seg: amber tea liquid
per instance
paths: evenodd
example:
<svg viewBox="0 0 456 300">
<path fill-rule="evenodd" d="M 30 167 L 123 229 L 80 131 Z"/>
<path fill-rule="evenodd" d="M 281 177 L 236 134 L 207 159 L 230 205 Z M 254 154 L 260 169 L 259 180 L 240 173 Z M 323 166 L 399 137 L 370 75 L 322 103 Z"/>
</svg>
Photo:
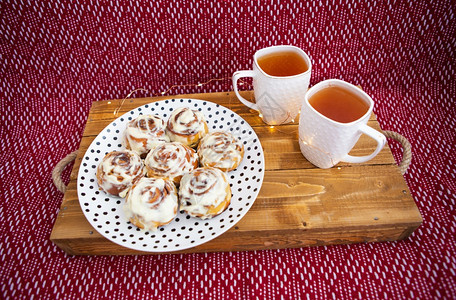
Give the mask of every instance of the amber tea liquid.
<svg viewBox="0 0 456 300">
<path fill-rule="evenodd" d="M 369 110 L 369 106 L 357 95 L 343 88 L 335 86 L 333 86 L 321 90 L 312 95 L 309 100 L 309 104 L 316 110 L 323 115 L 335 121 L 342 123 L 349 123 L 359 119 Z"/>
<path fill-rule="evenodd" d="M 257 63 L 262 70 L 269 75 L 274 76 L 283 77 L 297 75 L 306 72 L 309 68 L 305 60 L 302 56 L 297 53 L 293 51 L 283 51 L 279 52 L 268 54 L 262 56 L 257 59 Z"/>
</svg>

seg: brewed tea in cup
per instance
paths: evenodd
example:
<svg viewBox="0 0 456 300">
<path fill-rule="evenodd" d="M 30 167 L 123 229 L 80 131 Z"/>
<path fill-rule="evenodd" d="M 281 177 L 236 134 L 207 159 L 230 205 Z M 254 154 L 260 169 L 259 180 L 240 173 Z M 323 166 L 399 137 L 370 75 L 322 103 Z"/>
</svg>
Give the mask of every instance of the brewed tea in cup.
<svg viewBox="0 0 456 300">
<path fill-rule="evenodd" d="M 328 168 L 332 167 L 341 161 L 351 163 L 360 163 L 365 162 L 375 157 L 385 145 L 386 139 L 383 134 L 368 126 L 367 123 L 373 110 L 374 103 L 370 96 L 354 85 L 337 79 L 331 79 L 319 83 L 308 90 L 301 108 L 301 113 L 299 123 L 299 143 L 302 154 L 313 164 L 320 168 Z M 365 156 L 352 156 L 348 154 L 357 142 L 361 134 L 365 134 L 377 141 L 377 147 L 372 154 Z"/>
<path fill-rule="evenodd" d="M 257 62 L 260 69 L 264 71 L 268 75 L 278 77 L 285 77 L 298 75 L 306 72 L 309 68 L 305 58 L 299 52 L 290 50 L 282 50 L 284 51 L 274 52 L 258 57 Z"/>
<path fill-rule="evenodd" d="M 253 70 L 248 70 L 238 71 L 233 74 L 233 85 L 236 95 L 241 102 L 248 107 L 258 111 L 262 116 L 263 121 L 269 125 L 286 124 L 294 121 L 304 100 L 305 94 L 308 88 L 311 74 L 311 61 L 305 52 L 297 47 L 284 45 L 265 48 L 260 50 L 255 53 L 253 63 Z M 255 99 L 255 103 L 249 101 L 241 96 L 238 91 L 237 82 L 241 77 L 252 77 Z"/>
</svg>

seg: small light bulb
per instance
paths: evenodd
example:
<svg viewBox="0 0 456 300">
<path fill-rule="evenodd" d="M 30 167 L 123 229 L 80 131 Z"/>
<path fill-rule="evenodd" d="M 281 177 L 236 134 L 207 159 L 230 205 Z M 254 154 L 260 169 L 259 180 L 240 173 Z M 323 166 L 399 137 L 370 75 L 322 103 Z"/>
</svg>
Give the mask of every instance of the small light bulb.
<svg viewBox="0 0 456 300">
<path fill-rule="evenodd" d="M 259 117 L 262 118 L 263 118 L 263 116 L 260 112 Z"/>
<path fill-rule="evenodd" d="M 275 128 L 273 127 L 275 126 L 270 126 L 271 129 Z"/>
<path fill-rule="evenodd" d="M 108 104 L 111 104 L 111 101 L 108 101 Z"/>
<path fill-rule="evenodd" d="M 294 124 L 295 120 L 294 119 L 291 120 Z"/>
<path fill-rule="evenodd" d="M 164 93 L 166 92 L 161 92 L 162 95 L 166 94 Z"/>
<path fill-rule="evenodd" d="M 198 85 L 198 87 L 204 85 L 202 83 L 198 83 L 197 87 Z"/>
</svg>

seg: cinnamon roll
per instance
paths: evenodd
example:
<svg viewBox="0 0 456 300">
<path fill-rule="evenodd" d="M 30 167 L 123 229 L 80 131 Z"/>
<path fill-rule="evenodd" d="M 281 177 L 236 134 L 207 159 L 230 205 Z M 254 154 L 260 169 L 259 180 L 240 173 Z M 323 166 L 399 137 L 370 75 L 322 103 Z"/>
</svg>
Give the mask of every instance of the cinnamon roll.
<svg viewBox="0 0 456 300">
<path fill-rule="evenodd" d="M 96 175 L 98 184 L 101 190 L 102 190 L 109 194 L 117 196 L 124 197 L 132 185 L 144 175 L 144 167 L 139 155 L 131 151 L 125 150 L 127 151 L 114 151 L 107 154 L 98 165 Z"/>
<path fill-rule="evenodd" d="M 189 215 L 203 219 L 211 218 L 220 214 L 229 206 L 231 199 L 231 190 L 225 173 L 218 169 L 210 167 L 201 167 L 183 176 L 180 186 L 179 195 L 181 209 L 188 213 Z"/>
<path fill-rule="evenodd" d="M 183 175 L 193 170 L 198 167 L 198 157 L 194 149 L 191 148 L 178 142 L 173 142 L 171 143 L 167 143 L 160 145 L 148 154 L 145 160 L 145 164 L 146 172 L 148 177 L 159 177 L 171 180 L 177 185 L 178 185 Z"/>
<path fill-rule="evenodd" d="M 124 207 L 124 212 L 131 223 L 142 229 L 156 231 L 157 227 L 165 225 L 171 222 L 177 214 L 178 206 L 177 190 L 173 183 L 169 180 L 157 178 L 149 178 L 143 177 L 136 183 L 131 188 L 127 195 Z"/>
<path fill-rule="evenodd" d="M 177 109 L 173 111 L 167 123 L 167 133 L 171 141 L 175 141 L 180 142 L 188 146 L 192 147 L 196 147 L 203 136 L 207 134 L 208 130 L 208 127 L 204 117 L 203 113 L 195 110 L 192 110 L 186 107 L 182 107 Z"/>
<path fill-rule="evenodd" d="M 198 154 L 201 166 L 214 167 L 226 172 L 236 169 L 242 161 L 244 153 L 244 149 L 243 144 L 230 133 L 226 132 L 222 132 L 212 132 L 206 135 L 202 138 L 198 147 Z"/>
<path fill-rule="evenodd" d="M 156 115 L 142 115 L 130 121 L 127 125 L 124 135 L 124 140 L 126 149 L 132 150 L 143 158 L 147 155 L 147 153 L 160 144 L 170 141 L 168 136 L 166 134 L 166 125 L 164 120 L 160 117 Z"/>
</svg>

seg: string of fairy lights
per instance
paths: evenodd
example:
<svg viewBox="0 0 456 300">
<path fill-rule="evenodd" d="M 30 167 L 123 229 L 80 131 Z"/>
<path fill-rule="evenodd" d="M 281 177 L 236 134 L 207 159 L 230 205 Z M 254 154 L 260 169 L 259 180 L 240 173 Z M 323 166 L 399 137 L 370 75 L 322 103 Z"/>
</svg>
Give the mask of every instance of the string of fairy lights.
<svg viewBox="0 0 456 300">
<path fill-rule="evenodd" d="M 125 101 L 135 94 L 137 92 L 142 91 L 148 93 L 151 97 L 164 96 L 172 90 L 180 88 L 189 88 L 193 87 L 196 88 L 201 87 L 210 83 L 217 81 L 231 80 L 231 77 L 224 77 L 222 78 L 216 78 L 210 79 L 206 81 L 192 84 L 181 84 L 173 85 L 162 91 L 157 93 L 153 93 L 148 90 L 143 88 L 139 88 L 132 91 L 125 97 L 121 101 L 118 107 L 114 111 L 115 117 L 119 113 Z M 249 83 L 239 78 L 239 85 L 247 88 L 247 90 L 252 90 L 253 86 Z M 272 130 L 276 130 L 284 134 L 290 134 L 294 135 L 296 133 L 297 129 L 292 132 L 284 132 L 279 129 L 275 125 L 271 125 L 268 127 Z M 311 147 L 315 147 L 304 141 L 302 142 Z M 322 149 L 318 148 L 319 151 L 323 151 L 327 155 L 331 156 Z M 263 115 L 259 112 L 259 117 L 263 120 Z M 294 124 L 296 120 L 292 119 L 292 123 Z M 112 102 L 108 102 L 109 105 Z M 281 123 L 277 125 L 282 125 Z"/>
<path fill-rule="evenodd" d="M 172 90 L 174 89 L 183 88 L 196 88 L 201 87 L 210 83 L 217 81 L 222 81 L 231 80 L 231 77 L 225 77 L 221 78 L 213 78 L 208 80 L 204 82 L 184 84 L 179 84 L 173 85 L 167 88 L 167 89 L 157 93 L 153 93 L 148 90 L 143 88 L 139 88 L 132 91 L 126 96 L 124 97 L 117 108 L 113 112 L 116 117 L 118 113 L 119 113 L 125 101 L 135 94 L 135 93 L 140 91 L 148 93 L 150 97 L 164 96 Z M 254 88 L 248 83 L 240 78 L 239 83 L 239 85 L 243 86 L 247 86 L 249 88 Z"/>
<path fill-rule="evenodd" d="M 157 93 L 153 93 L 148 90 L 143 88 L 139 88 L 132 91 L 128 93 L 128 95 L 123 98 L 120 103 L 118 107 L 114 110 L 113 115 L 117 116 L 121 109 L 125 101 L 135 94 L 135 93 L 140 91 L 148 93 L 150 97 L 164 96 L 172 90 L 180 88 L 198 88 L 206 85 L 216 81 L 222 81 L 231 80 L 231 77 L 225 77 L 221 78 L 213 78 L 208 80 L 204 82 L 184 84 L 179 84 L 173 85 L 164 90 Z M 243 80 L 244 79 L 239 79 L 238 84 L 241 86 L 246 87 L 248 91 L 254 88 L 250 83 Z M 259 117 L 263 120 L 263 115 L 259 112 Z M 272 129 L 276 127 L 273 125 L 268 126 Z M 292 123 L 296 123 L 294 119 L 291 119 Z M 277 125 L 282 125 L 281 123 Z"/>
</svg>

